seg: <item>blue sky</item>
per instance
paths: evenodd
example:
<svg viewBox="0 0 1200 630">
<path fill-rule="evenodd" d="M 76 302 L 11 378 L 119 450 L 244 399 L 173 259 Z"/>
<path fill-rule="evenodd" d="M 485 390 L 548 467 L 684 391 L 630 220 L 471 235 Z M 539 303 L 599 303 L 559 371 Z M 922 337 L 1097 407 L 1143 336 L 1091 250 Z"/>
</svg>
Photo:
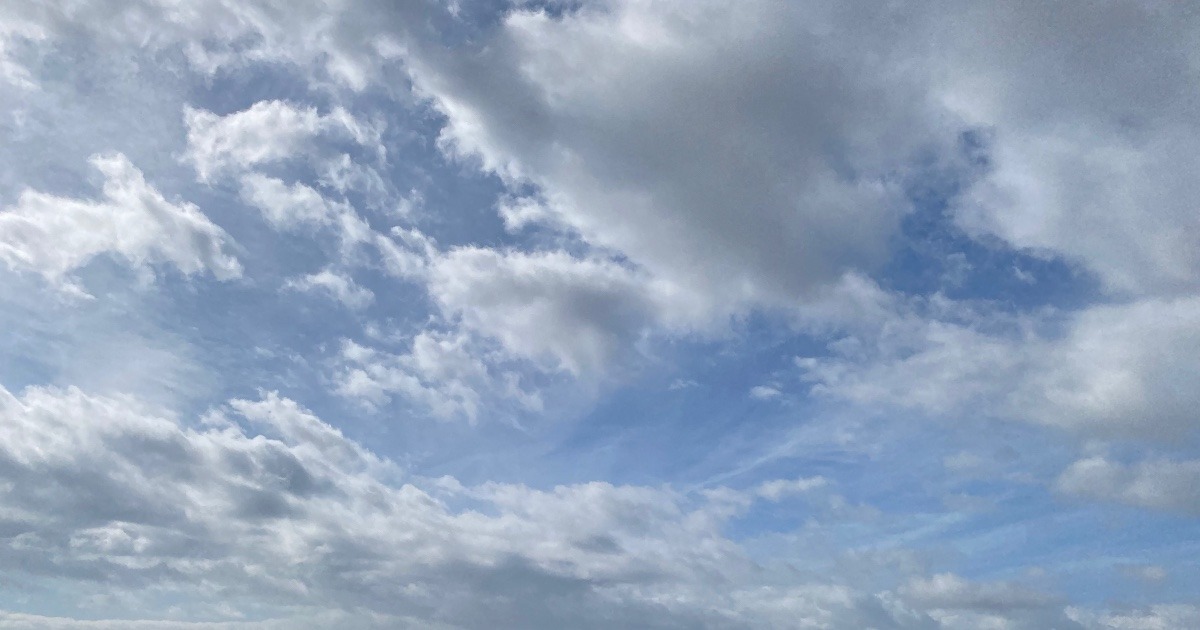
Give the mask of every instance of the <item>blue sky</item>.
<svg viewBox="0 0 1200 630">
<path fill-rule="evenodd" d="M 577 628 L 1180 629 L 1200 627 L 1200 434 L 1200 228 L 1195 87 L 1200 71 L 1197 13 L 1180 5 L 1114 0 L 1099 5 L 971 2 L 907 4 L 642 0 L 440 2 L 141 0 L 117 6 L 95 2 L 12 3 L 0 11 L 0 546 L 0 628 Z"/>
</svg>

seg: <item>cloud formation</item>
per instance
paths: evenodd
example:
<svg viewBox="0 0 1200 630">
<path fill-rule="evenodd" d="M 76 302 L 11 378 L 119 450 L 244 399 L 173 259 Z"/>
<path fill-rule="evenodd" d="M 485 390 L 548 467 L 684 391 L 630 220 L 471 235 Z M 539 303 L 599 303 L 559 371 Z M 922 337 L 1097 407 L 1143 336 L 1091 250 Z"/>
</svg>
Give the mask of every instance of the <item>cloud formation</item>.
<svg viewBox="0 0 1200 630">
<path fill-rule="evenodd" d="M 75 389 L 31 388 L 18 396 L 2 391 L 0 465 L 10 483 L 2 490 L 11 544 L 3 547 L 4 563 L 32 577 L 97 583 L 149 606 L 155 593 L 187 590 L 197 606 L 222 604 L 278 612 L 351 606 L 363 613 L 352 624 L 415 619 L 448 627 L 492 627 L 498 618 L 519 627 L 601 627 L 633 622 L 648 627 L 682 627 L 696 623 L 739 628 L 784 612 L 833 619 L 879 618 L 894 627 L 924 627 L 896 619 L 873 597 L 832 587 L 768 588 L 744 584 L 725 594 L 723 584 L 751 579 L 753 564 L 720 531 L 722 512 L 666 489 L 591 483 L 537 490 L 518 485 L 492 483 L 465 488 L 452 479 L 413 481 L 292 401 L 270 394 L 256 401 L 236 400 L 193 423 L 181 421 L 131 399 L 94 397 Z"/>
<path fill-rule="evenodd" d="M 173 203 L 145 181 L 143 174 L 123 154 L 94 155 L 89 163 L 103 175 L 102 199 L 93 200 L 62 197 L 32 190 L 23 191 L 16 204 L 0 211 L 0 257 L 10 268 L 33 271 L 70 292 L 82 292 L 69 275 L 99 255 L 112 254 L 137 270 L 149 272 L 155 264 L 170 264 L 186 275 L 207 272 L 222 280 L 237 278 L 243 273 L 239 262 L 227 251 L 231 240 L 222 229 L 214 224 L 193 204 L 186 202 Z"/>
<path fill-rule="evenodd" d="M 315 0 L 57 1 L 14 4 L 0 19 L 0 242 L 0 574 L 0 627 L 777 628 L 1168 630 L 1196 627 L 1195 524 L 1200 455 L 1200 225 L 1195 84 L 1200 72 L 1198 13 L 1185 4 L 1116 0 L 1088 6 L 1030 1 L 908 3 L 651 0 L 461 3 Z M 125 267 L 141 280 L 178 272 L 188 282 L 130 282 Z M 102 179 L 96 194 L 81 167 L 87 158 Z"/>
</svg>

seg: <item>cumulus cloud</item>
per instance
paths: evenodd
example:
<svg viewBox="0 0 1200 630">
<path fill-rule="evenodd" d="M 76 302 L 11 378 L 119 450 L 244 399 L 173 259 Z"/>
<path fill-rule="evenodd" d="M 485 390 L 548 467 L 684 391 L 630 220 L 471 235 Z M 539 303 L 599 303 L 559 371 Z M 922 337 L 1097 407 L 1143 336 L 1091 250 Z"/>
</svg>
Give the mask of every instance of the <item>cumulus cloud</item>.
<svg viewBox="0 0 1200 630">
<path fill-rule="evenodd" d="M 237 259 L 226 251 L 231 239 L 192 203 L 170 201 L 146 181 L 142 173 L 122 154 L 104 154 L 91 157 L 90 164 L 104 176 L 101 199 L 78 199 L 29 190 L 23 192 L 15 204 L 0 211 L 0 257 L 10 268 L 33 271 L 64 288 L 81 292 L 69 275 L 101 254 L 112 254 L 136 269 L 148 272 L 154 264 L 170 264 L 185 274 L 208 272 L 220 280 L 238 278 L 243 270 Z"/>
</svg>

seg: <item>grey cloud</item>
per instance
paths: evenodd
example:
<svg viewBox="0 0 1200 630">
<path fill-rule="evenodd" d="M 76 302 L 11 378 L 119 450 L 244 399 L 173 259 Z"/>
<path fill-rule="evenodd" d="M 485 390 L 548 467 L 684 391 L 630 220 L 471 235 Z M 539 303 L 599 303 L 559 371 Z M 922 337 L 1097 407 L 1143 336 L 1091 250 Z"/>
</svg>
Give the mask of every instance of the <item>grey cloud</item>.
<svg viewBox="0 0 1200 630">
<path fill-rule="evenodd" d="M 1191 6 L 1123 0 L 1092 6 L 1027 1 L 1007 3 L 955 3 L 952 11 L 934 11 L 920 35 L 939 52 L 923 60 L 938 73 L 931 92 L 968 122 L 992 129 L 992 174 L 968 193 L 959 209 L 960 222 L 971 230 L 1000 236 L 1016 246 L 1065 256 L 1093 271 L 1115 292 L 1138 294 L 1189 291 L 1200 289 L 1200 248 L 1195 247 L 1200 224 L 1194 205 L 1200 194 L 1195 178 L 1200 132 L 1195 123 L 1194 87 L 1200 72 L 1197 38 L 1199 15 Z"/>
<path fill-rule="evenodd" d="M 539 253 L 505 252 L 473 247 L 453 249 L 431 261 L 429 291 L 443 312 L 470 330 L 499 340 L 512 354 L 577 373 L 595 373 L 629 353 L 656 322 L 657 300 L 647 280 L 636 272 L 618 264 L 602 260 L 576 258 L 562 251 Z"/>
<path fill-rule="evenodd" d="M 850 268 L 870 265 L 885 258 L 885 243 L 906 208 L 888 174 L 901 168 L 918 143 L 909 130 L 923 128 L 921 101 L 892 79 L 890 71 L 848 50 L 850 37 L 830 34 L 864 16 L 827 15 L 811 6 L 756 2 L 729 5 L 616 3 L 584 8 L 556 19 L 535 11 L 511 12 L 481 57 L 430 54 L 411 63 L 416 84 L 448 118 L 442 141 L 455 153 L 474 156 L 517 186 L 531 182 L 541 189 L 545 207 L 521 220 L 539 220 L 570 230 L 595 246 L 617 250 L 677 292 L 674 307 L 700 323 L 752 305 L 788 303 Z"/>
</svg>

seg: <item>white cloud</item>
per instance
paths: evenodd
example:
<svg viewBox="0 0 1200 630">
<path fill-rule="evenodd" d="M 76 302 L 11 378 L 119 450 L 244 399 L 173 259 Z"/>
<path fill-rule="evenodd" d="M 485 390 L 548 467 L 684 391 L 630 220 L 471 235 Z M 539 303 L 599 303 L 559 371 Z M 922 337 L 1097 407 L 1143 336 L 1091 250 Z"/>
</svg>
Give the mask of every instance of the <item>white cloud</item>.
<svg viewBox="0 0 1200 630">
<path fill-rule="evenodd" d="M 284 283 L 284 288 L 306 292 L 319 292 L 324 293 L 351 309 L 361 309 L 370 305 L 374 299 L 373 292 L 355 283 L 353 278 L 330 269 L 324 269 L 316 273 L 290 279 Z"/>
<path fill-rule="evenodd" d="M 255 173 L 248 173 L 241 178 L 240 195 L 245 202 L 259 209 L 270 223 L 278 228 L 295 229 L 304 226 L 318 226 L 335 224 L 343 215 L 355 215 L 351 207 L 347 204 L 329 200 L 318 191 L 302 183 L 288 184 L 279 179 Z"/>
<path fill-rule="evenodd" d="M 417 229 L 392 228 L 390 236 L 376 233 L 374 239 L 385 269 L 393 276 L 408 279 L 424 279 L 427 273 L 430 261 L 438 255 L 437 245 L 435 241 Z"/>
<path fill-rule="evenodd" d="M 391 395 L 398 394 L 441 419 L 462 416 L 474 423 L 485 402 L 495 415 L 502 404 L 516 403 L 518 409 L 541 410 L 542 402 L 538 394 L 523 389 L 517 372 L 489 365 L 477 355 L 483 354 L 473 346 L 466 335 L 423 331 L 412 338 L 408 352 L 395 354 L 363 346 L 348 340 L 344 341 L 334 379 L 338 394 L 372 405 L 379 405 L 388 401 Z"/>
<path fill-rule="evenodd" d="M 1200 460 L 1177 461 L 1164 459 L 1149 460 L 1127 465 L 1098 456 L 1076 461 L 1060 475 L 1055 485 L 1060 492 L 1091 499 L 1115 502 L 1146 508 L 1200 514 Z"/>
<path fill-rule="evenodd" d="M 186 158 L 193 164 L 201 181 L 208 181 L 223 171 L 240 172 L 255 166 L 304 157 L 310 154 L 312 141 L 319 136 L 342 137 L 382 153 L 378 130 L 357 120 L 345 109 L 338 107 L 323 115 L 313 107 L 298 106 L 284 101 L 260 101 L 245 110 L 223 116 L 189 107 L 184 110 L 188 147 Z"/>
<path fill-rule="evenodd" d="M 11 15 L 0 21 L 0 79 L 19 90 L 37 90 L 37 82 L 29 70 L 13 56 L 12 49 L 24 42 L 37 41 L 47 38 L 46 30 L 34 20 L 18 15 Z"/>
<path fill-rule="evenodd" d="M 777 388 L 773 386 L 760 385 L 750 388 L 749 395 L 752 399 L 759 400 L 768 400 L 777 398 L 781 395 L 781 391 Z"/>
<path fill-rule="evenodd" d="M 92 156 L 90 162 L 104 177 L 103 198 L 96 200 L 68 198 L 30 190 L 24 191 L 14 205 L 0 211 L 0 259 L 13 269 L 29 269 L 70 290 L 83 291 L 70 279 L 70 273 L 102 254 L 114 254 L 136 269 L 148 272 L 152 264 L 171 264 L 187 275 L 206 271 L 223 280 L 240 277 L 242 269 L 238 261 L 226 251 L 230 238 L 194 205 L 186 202 L 171 202 L 146 181 L 142 173 L 121 153 Z"/>
</svg>

